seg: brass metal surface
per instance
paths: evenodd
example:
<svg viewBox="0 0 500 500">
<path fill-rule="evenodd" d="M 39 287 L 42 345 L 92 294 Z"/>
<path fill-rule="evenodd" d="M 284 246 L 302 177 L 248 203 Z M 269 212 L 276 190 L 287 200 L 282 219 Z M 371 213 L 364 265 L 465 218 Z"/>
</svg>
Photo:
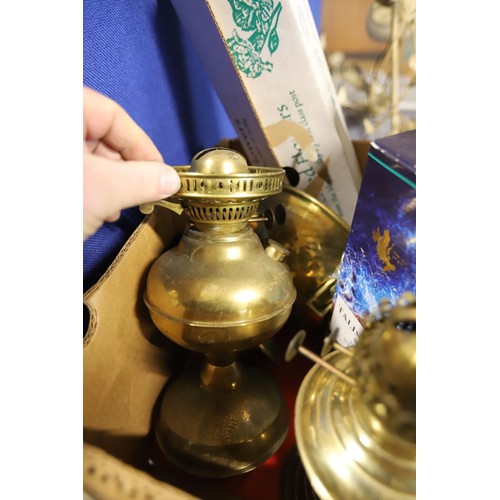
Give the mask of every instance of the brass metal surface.
<svg viewBox="0 0 500 500">
<path fill-rule="evenodd" d="M 161 412 L 162 418 L 157 420 L 155 429 L 157 441 L 165 456 L 181 468 L 193 474 L 206 477 L 228 477 L 248 472 L 261 464 L 279 448 L 286 436 L 289 423 L 289 415 L 286 405 L 274 380 L 261 370 L 235 362 L 228 366 L 220 367 L 207 363 L 194 369 L 184 371 L 167 392 L 162 401 Z"/>
<path fill-rule="evenodd" d="M 321 499 L 350 500 L 382 499 L 393 500 L 416 498 L 416 303 L 405 296 L 393 309 L 386 310 L 382 318 L 368 322 L 356 346 L 349 348 L 349 355 L 337 350 L 325 356 L 324 360 L 358 381 L 355 387 L 319 365 L 314 366 L 306 376 L 299 390 L 295 410 L 295 431 L 301 459 L 312 486 Z"/>
<path fill-rule="evenodd" d="M 244 157 L 236 151 L 221 147 L 204 150 L 195 155 L 190 166 L 173 166 L 180 178 L 181 183 L 180 190 L 166 200 L 141 205 L 140 209 L 144 213 L 150 213 L 155 206 L 168 208 L 177 213 L 185 212 L 197 229 L 204 231 L 233 232 L 244 228 L 251 217 L 256 214 L 260 201 L 265 198 L 280 193 L 283 187 L 284 170 L 280 168 L 255 166 L 248 166 Z"/>
<path fill-rule="evenodd" d="M 246 472 L 261 464 L 274 453 L 281 444 L 288 429 L 288 411 L 282 396 L 270 377 L 256 369 L 242 365 L 237 359 L 237 353 L 263 343 L 277 333 L 289 317 L 297 293 L 288 266 L 282 261 L 289 252 L 277 242 L 270 242 L 267 250 L 249 225 L 250 219 L 256 215 L 260 200 L 281 192 L 284 173 L 283 168 L 249 167 L 241 154 L 222 148 L 213 148 L 201 152 L 194 157 L 190 167 L 177 167 L 182 187 L 169 201 L 180 205 L 192 224 L 183 234 L 178 246 L 164 253 L 152 266 L 148 274 L 144 299 L 154 323 L 166 337 L 189 350 L 204 354 L 204 366 L 189 369 L 166 387 L 155 428 L 157 441 L 166 456 L 174 463 L 192 473 L 202 476 L 224 477 Z"/>
<path fill-rule="evenodd" d="M 192 229 L 187 230 L 178 246 L 162 255 L 154 264 L 149 272 L 145 296 L 145 300 L 156 326 L 171 339 L 186 348 L 200 352 L 245 350 L 258 345 L 274 335 L 287 319 L 296 295 L 289 270 L 285 265 L 269 257 L 255 233 L 249 227 L 233 233 L 210 233 Z"/>
<path fill-rule="evenodd" d="M 282 192 L 262 201 L 259 206 L 261 213 L 270 210 L 276 215 L 276 221 L 272 226 L 261 224 L 255 226 L 255 230 L 265 245 L 270 238 L 280 242 L 290 253 L 285 260 L 291 271 L 294 284 L 297 290 L 297 299 L 294 307 L 314 320 L 319 321 L 331 311 L 333 303 L 333 290 L 336 283 L 336 273 L 347 242 L 349 227 L 344 221 L 325 205 L 305 192 L 289 186 L 284 186 Z"/>
</svg>

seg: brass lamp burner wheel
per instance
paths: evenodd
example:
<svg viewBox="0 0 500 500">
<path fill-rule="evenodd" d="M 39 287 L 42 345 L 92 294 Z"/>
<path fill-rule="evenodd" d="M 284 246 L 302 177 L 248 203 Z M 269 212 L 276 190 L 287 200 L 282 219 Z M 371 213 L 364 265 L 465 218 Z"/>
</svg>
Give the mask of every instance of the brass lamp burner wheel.
<svg viewBox="0 0 500 500">
<path fill-rule="evenodd" d="M 190 166 L 174 166 L 181 180 L 181 186 L 178 192 L 169 198 L 169 202 L 161 201 L 154 203 L 172 208 L 171 203 L 177 203 L 182 207 L 190 219 L 199 229 L 203 229 L 205 225 L 217 225 L 231 223 L 239 223 L 238 227 L 246 224 L 257 211 L 260 200 L 282 192 L 285 171 L 281 168 L 253 166 L 248 166 L 244 157 L 238 152 L 226 148 L 219 147 L 204 150 L 194 156 Z M 148 208 L 144 212 L 151 212 L 152 206 L 148 204 Z"/>
</svg>

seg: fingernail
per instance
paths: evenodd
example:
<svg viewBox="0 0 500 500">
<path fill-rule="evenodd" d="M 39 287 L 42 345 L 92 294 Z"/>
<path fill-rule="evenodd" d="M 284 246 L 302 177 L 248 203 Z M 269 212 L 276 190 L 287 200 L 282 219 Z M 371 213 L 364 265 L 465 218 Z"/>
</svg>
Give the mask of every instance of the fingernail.
<svg viewBox="0 0 500 500">
<path fill-rule="evenodd" d="M 169 196 L 175 193 L 180 189 L 181 183 L 180 178 L 176 171 L 172 167 L 168 167 L 161 173 L 161 189 L 163 196 Z"/>
</svg>

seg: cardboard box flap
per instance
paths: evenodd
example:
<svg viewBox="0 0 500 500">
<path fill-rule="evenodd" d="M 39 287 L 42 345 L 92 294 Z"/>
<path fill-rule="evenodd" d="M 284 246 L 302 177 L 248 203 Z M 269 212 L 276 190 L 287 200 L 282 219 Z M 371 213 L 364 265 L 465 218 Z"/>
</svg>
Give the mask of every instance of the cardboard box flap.
<svg viewBox="0 0 500 500">
<path fill-rule="evenodd" d="M 151 419 L 155 403 L 164 385 L 182 358 L 180 348 L 167 339 L 156 329 L 142 300 L 148 270 L 157 257 L 176 243 L 188 220 L 183 216 L 178 216 L 165 209 L 157 208 L 134 232 L 105 274 L 84 296 L 84 304 L 89 308 L 90 318 L 88 330 L 84 338 L 83 361 L 83 439 L 130 463 L 136 463 L 143 453 L 151 426 Z"/>
<path fill-rule="evenodd" d="M 84 444 L 83 453 L 84 466 L 83 477 L 83 486 L 88 498 L 92 500 L 120 500 L 133 499 L 170 500 L 193 500 L 198 498 L 174 486 L 155 479 L 145 472 L 136 469 L 126 464 L 98 448 L 88 444 Z"/>
</svg>

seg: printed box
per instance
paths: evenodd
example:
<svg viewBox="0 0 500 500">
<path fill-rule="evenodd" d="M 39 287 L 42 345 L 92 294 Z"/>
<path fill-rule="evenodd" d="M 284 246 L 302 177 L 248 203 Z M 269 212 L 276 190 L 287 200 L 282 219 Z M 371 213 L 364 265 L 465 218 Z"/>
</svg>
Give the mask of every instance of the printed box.
<svg viewBox="0 0 500 500">
<path fill-rule="evenodd" d="M 240 0 L 172 0 L 172 4 L 190 37 L 232 123 L 251 165 L 292 166 L 300 173 L 299 187 L 332 209 L 349 224 L 352 220 L 361 181 L 361 173 L 332 81 L 308 0 L 256 0 L 252 2 Z"/>
<path fill-rule="evenodd" d="M 338 273 L 338 281 L 334 297 L 334 307 L 330 326 L 333 333 L 338 327 L 337 342 L 344 346 L 354 345 L 363 330 L 363 321 L 368 314 L 377 314 L 380 300 L 385 298 L 394 304 L 404 291 L 411 291 L 416 297 L 416 131 L 410 131 L 377 140 L 371 143 L 353 221 Z"/>
</svg>

